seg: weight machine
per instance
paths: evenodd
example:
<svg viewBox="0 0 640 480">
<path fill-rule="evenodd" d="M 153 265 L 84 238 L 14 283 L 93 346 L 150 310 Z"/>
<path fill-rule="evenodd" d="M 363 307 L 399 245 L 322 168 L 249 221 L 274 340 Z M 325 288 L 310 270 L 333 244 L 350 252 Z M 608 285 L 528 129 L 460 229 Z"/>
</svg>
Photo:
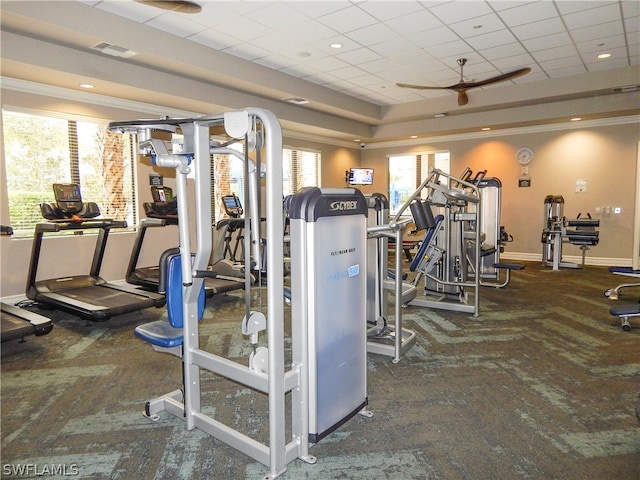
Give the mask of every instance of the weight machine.
<svg viewBox="0 0 640 480">
<path fill-rule="evenodd" d="M 415 285 L 403 281 L 401 251 L 403 234 L 409 220 L 398 222 L 389 222 L 389 201 L 384 195 L 377 193 L 366 198 L 369 210 L 368 221 L 366 313 L 367 325 L 367 351 L 369 352 L 393 357 L 393 362 L 397 363 L 401 358 L 416 342 L 416 333 L 402 327 L 402 307 L 415 298 L 417 291 Z M 388 259 L 389 239 L 395 239 L 395 268 L 391 273 L 388 269 Z M 394 295 L 394 324 L 390 325 L 387 318 L 389 295 L 392 291 Z"/>
<path fill-rule="evenodd" d="M 471 279 L 468 271 L 480 272 L 481 223 L 482 199 L 479 190 L 478 183 L 481 178 L 470 179 L 471 171 L 467 168 L 459 178 L 435 168 L 400 208 L 392 221 L 398 222 L 406 210 L 410 209 L 418 230 L 426 230 L 425 237 L 410 266 L 410 270 L 417 272 L 413 282 L 416 287 L 424 280 L 423 294 L 410 301 L 409 305 L 473 313 L 476 317 L 479 312 L 479 297 L 480 275 L 473 275 Z M 437 216 L 432 209 L 438 209 Z"/>
<path fill-rule="evenodd" d="M 111 123 L 112 130 L 137 132 L 140 147 L 160 167 L 175 168 L 179 218 L 179 254 L 181 273 L 181 304 L 182 328 L 167 324 L 140 326 L 139 335 L 159 350 L 177 354 L 183 361 L 184 391 L 176 390 L 147 403 L 146 414 L 154 419 L 164 410 L 186 421 L 187 430 L 200 429 L 267 466 L 270 473 L 264 478 L 274 478 L 285 472 L 287 464 L 296 459 L 315 464 L 316 458 L 308 453 L 310 445 L 355 413 L 370 414 L 365 410 L 366 361 L 364 308 L 346 309 L 355 316 L 347 325 L 357 325 L 363 349 L 353 350 L 351 376 L 341 384 L 358 385 L 349 396 L 348 411 L 325 417 L 325 412 L 342 403 L 342 391 L 332 390 L 332 383 L 321 380 L 327 373 L 318 370 L 332 355 L 322 354 L 328 335 L 334 339 L 340 337 L 315 328 L 320 305 L 316 300 L 321 297 L 328 305 L 328 297 L 346 298 L 343 294 L 364 300 L 365 278 L 360 272 L 364 267 L 366 228 L 361 212 L 366 210 L 359 198 L 347 198 L 355 192 L 324 190 L 298 197 L 290 210 L 292 217 L 292 273 L 298 280 L 291 290 L 291 365 L 285 369 L 284 254 L 284 221 L 282 195 L 282 134 L 279 122 L 271 112 L 262 109 L 249 108 L 217 115 L 188 119 L 139 120 Z M 199 344 L 198 326 L 200 314 L 199 299 L 212 249 L 211 208 L 211 153 L 240 154 L 210 140 L 211 127 L 223 127 L 228 137 L 245 140 L 245 179 L 248 183 L 245 200 L 245 260 L 253 251 L 254 263 L 244 263 L 261 269 L 261 223 L 258 195 L 261 150 L 266 151 L 266 240 L 264 254 L 270 280 L 266 286 L 266 309 L 252 310 L 250 284 L 245 289 L 245 315 L 242 321 L 242 331 L 254 348 L 247 366 L 202 349 Z M 268 396 L 268 442 L 263 443 L 202 412 L 200 374 L 205 369 Z M 308 248 L 304 241 L 316 238 L 314 245 L 320 247 L 320 235 L 328 230 L 317 228 L 326 221 L 330 225 L 348 223 L 349 238 L 361 244 L 332 248 L 330 258 L 348 262 L 348 268 L 325 261 L 319 250 Z M 164 142 L 152 136 L 154 130 L 175 132 L 180 129 L 184 143 L 177 153 L 170 153 Z M 313 277 L 325 281 L 334 279 L 332 290 L 317 290 L 317 282 L 302 284 Z M 195 217 L 196 249 L 191 253 L 190 207 Z M 193 179 L 196 205 L 188 205 L 187 178 Z M 353 345 L 344 344 L 331 347 L 348 353 Z M 260 333 L 266 330 L 266 346 L 258 346 Z M 336 265 L 336 270 L 326 277 L 324 269 L 328 265 Z M 285 414 L 286 398 L 290 401 L 290 416 Z M 255 151 L 256 162 L 249 161 L 248 153 Z M 348 289 L 341 289 L 342 280 L 351 283 Z M 356 337 L 345 336 L 347 343 Z"/>
<path fill-rule="evenodd" d="M 499 258 L 504 249 L 504 245 L 514 240 L 500 224 L 501 220 L 501 194 L 502 184 L 498 178 L 485 176 L 486 171 L 482 171 L 473 181 L 478 186 L 481 199 L 480 224 L 482 224 L 479 273 L 481 286 L 486 286 L 498 288 L 503 288 L 509 284 L 511 271 L 524 269 L 523 264 L 504 262 Z M 471 247 L 468 251 L 468 264 L 473 266 L 475 249 Z M 469 273 L 470 279 L 477 273 L 471 268 Z M 474 203 L 469 208 L 474 208 Z"/>
<path fill-rule="evenodd" d="M 565 218 L 563 213 L 564 205 L 564 198 L 560 195 L 547 195 L 544 200 L 544 219 L 545 225 L 542 232 L 541 241 L 543 245 L 542 256 L 542 265 L 551 266 L 555 272 L 561 268 L 581 268 L 585 263 L 586 252 L 590 247 L 599 244 L 599 231 L 595 228 L 599 226 L 599 220 L 591 218 L 590 214 L 586 214 L 588 218 L 580 218 L 582 214 L 578 214 L 577 218 L 569 220 Z M 562 249 L 563 243 L 569 243 L 580 247 L 582 254 L 582 261 L 581 265 L 562 260 Z"/>
</svg>

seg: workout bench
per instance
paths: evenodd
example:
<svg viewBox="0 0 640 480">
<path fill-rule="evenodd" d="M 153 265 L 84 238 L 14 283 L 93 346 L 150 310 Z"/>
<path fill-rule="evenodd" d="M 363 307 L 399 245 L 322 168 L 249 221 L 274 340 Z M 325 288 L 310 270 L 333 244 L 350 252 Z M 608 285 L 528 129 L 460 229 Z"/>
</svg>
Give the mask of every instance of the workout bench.
<svg viewBox="0 0 640 480">
<path fill-rule="evenodd" d="M 640 316 L 640 303 L 636 304 L 623 305 L 610 308 L 610 314 L 619 317 L 621 321 L 621 326 L 623 331 L 630 331 L 631 329 L 629 319 L 632 317 L 636 317 Z"/>
</svg>

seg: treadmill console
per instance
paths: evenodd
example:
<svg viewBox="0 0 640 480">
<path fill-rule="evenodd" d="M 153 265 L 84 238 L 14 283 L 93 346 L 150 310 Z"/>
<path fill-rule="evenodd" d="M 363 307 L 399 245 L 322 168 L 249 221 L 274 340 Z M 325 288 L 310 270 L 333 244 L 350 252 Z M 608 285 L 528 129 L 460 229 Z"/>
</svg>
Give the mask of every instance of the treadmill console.
<svg viewBox="0 0 640 480">
<path fill-rule="evenodd" d="M 224 209 L 227 215 L 232 218 L 238 218 L 242 216 L 243 212 L 242 206 L 239 198 L 234 194 L 230 195 L 226 195 L 222 197 Z"/>
<path fill-rule="evenodd" d="M 78 213 L 82 210 L 83 206 L 82 198 L 79 186 L 78 184 L 70 183 L 63 184 L 53 184 L 55 199 L 58 207 L 62 213 L 73 215 Z"/>
<path fill-rule="evenodd" d="M 146 202 L 142 205 L 148 218 L 157 218 L 169 220 L 177 220 L 178 215 L 177 204 L 177 199 L 173 197 L 173 192 L 171 188 L 166 186 L 152 186 L 151 191 L 153 202 Z"/>
<path fill-rule="evenodd" d="M 152 186 L 151 191 L 154 202 L 168 202 L 173 200 L 173 193 L 171 187 L 161 186 Z"/>
<path fill-rule="evenodd" d="M 46 220 L 52 220 L 65 221 L 71 219 L 85 219 L 94 218 L 100 215 L 100 210 L 96 203 L 92 202 L 83 203 L 79 184 L 74 183 L 55 183 L 53 186 L 55 202 L 40 203 L 41 213 Z"/>
</svg>

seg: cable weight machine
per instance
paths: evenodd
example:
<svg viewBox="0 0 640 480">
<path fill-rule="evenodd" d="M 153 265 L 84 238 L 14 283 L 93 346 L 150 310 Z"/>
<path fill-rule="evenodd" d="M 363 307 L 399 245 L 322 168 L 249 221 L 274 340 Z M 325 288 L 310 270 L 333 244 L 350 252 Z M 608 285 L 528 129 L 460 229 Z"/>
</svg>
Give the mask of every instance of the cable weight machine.
<svg viewBox="0 0 640 480">
<path fill-rule="evenodd" d="M 580 213 L 576 219 L 566 219 L 564 215 L 564 198 L 560 195 L 547 195 L 544 200 L 544 227 L 542 232 L 541 241 L 543 245 L 542 254 L 542 263 L 546 266 L 551 266 L 554 271 L 564 268 L 581 268 L 585 263 L 586 252 L 590 247 L 599 244 L 599 231 L 595 228 L 599 227 L 599 219 L 591 219 L 591 215 L 587 213 L 587 218 L 582 218 Z M 562 256 L 563 243 L 568 243 L 579 246 L 582 256 L 581 265 L 574 263 L 563 261 Z"/>
<path fill-rule="evenodd" d="M 145 414 L 155 420 L 164 411 L 184 420 L 188 430 L 200 429 L 268 467 L 267 479 L 277 478 L 286 471 L 288 463 L 296 459 L 309 463 L 317 461 L 308 450 L 316 441 L 356 413 L 368 416 L 366 392 L 365 270 L 366 210 L 362 195 L 353 198 L 354 189 L 321 190 L 298 197 L 289 213 L 293 215 L 291 242 L 293 273 L 303 279 L 315 278 L 334 285 L 315 288 L 320 282 L 304 285 L 299 281 L 291 291 L 291 363 L 285 366 L 284 227 L 283 203 L 282 134 L 279 122 L 271 112 L 262 109 L 249 108 L 222 114 L 188 119 L 112 122 L 111 129 L 138 133 L 139 149 L 150 155 L 157 166 L 175 169 L 179 225 L 179 260 L 181 272 L 178 285 L 171 285 L 181 291 L 180 322 L 172 317 L 136 327 L 136 335 L 151 344 L 155 350 L 171 353 L 182 359 L 184 374 L 182 388 L 148 401 Z M 200 296 L 212 249 L 211 208 L 211 154 L 239 154 L 211 141 L 210 129 L 223 127 L 228 137 L 245 140 L 245 152 L 256 149 L 254 166 L 245 158 L 245 177 L 249 182 L 245 199 L 245 261 L 251 250 L 255 262 L 245 264 L 259 270 L 264 260 L 270 280 L 266 283 L 266 304 L 253 311 L 251 286 L 248 281 L 245 290 L 245 315 L 242 321 L 242 333 L 248 337 L 253 350 L 246 364 L 204 350 L 199 344 Z M 200 374 L 208 371 L 267 396 L 268 441 L 261 442 L 202 410 Z M 342 340 L 322 323 L 332 316 L 322 315 L 320 299 L 345 296 L 362 298 L 362 303 L 346 309 L 353 334 Z M 332 360 L 331 355 L 322 353 L 327 341 L 340 351 L 349 352 L 358 341 L 362 347 L 352 351 L 350 377 L 340 384 L 345 388 L 333 389 L 330 371 L 322 371 L 323 362 Z M 350 233 L 347 240 L 357 242 L 350 246 L 336 246 L 329 252 L 332 262 L 324 262 L 324 251 L 309 249 L 304 241 L 315 238 L 317 245 L 327 228 L 317 228 L 317 221 L 340 226 L 345 225 Z M 260 150 L 265 152 L 266 192 L 266 242 L 262 241 L 259 199 Z M 169 152 L 165 144 L 152 136 L 155 129 L 182 132 L 183 144 L 176 154 Z M 195 202 L 188 201 L 187 178 L 192 179 Z M 331 343 L 335 338 L 348 343 L 340 348 Z M 266 344 L 258 346 L 260 335 L 266 331 Z M 337 268 L 328 275 L 324 269 L 331 265 Z M 347 411 L 335 412 L 334 405 L 345 407 Z M 358 385 L 353 391 L 345 392 L 348 385 Z M 192 226 L 196 236 L 192 253 Z M 347 289 L 340 287 L 347 280 L 351 286 Z M 346 263 L 346 270 L 332 260 Z"/>
<path fill-rule="evenodd" d="M 476 317 L 479 313 L 479 297 L 480 275 L 469 276 L 469 268 L 474 272 L 480 271 L 481 225 L 482 198 L 477 184 L 480 178 L 470 179 L 471 171 L 467 168 L 459 178 L 435 168 L 399 209 L 393 220 L 398 223 L 407 209 L 411 210 L 418 229 L 425 230 L 425 238 L 409 269 L 417 273 L 413 282 L 416 287 L 423 281 L 423 294 L 410 301 L 409 305 L 473 313 Z"/>
</svg>

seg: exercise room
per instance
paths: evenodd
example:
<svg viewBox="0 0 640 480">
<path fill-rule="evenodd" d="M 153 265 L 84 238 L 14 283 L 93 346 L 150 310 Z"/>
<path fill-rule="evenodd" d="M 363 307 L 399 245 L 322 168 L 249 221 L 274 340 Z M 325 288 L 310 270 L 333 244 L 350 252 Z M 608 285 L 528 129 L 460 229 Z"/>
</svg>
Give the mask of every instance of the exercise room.
<svg viewBox="0 0 640 480">
<path fill-rule="evenodd" d="M 412 479 L 421 480 L 640 479 L 640 3 L 634 0 L 551 0 L 353 1 L 81 0 L 0 3 L 0 103 L 0 320 L 1 478 L 184 479 Z"/>
</svg>

